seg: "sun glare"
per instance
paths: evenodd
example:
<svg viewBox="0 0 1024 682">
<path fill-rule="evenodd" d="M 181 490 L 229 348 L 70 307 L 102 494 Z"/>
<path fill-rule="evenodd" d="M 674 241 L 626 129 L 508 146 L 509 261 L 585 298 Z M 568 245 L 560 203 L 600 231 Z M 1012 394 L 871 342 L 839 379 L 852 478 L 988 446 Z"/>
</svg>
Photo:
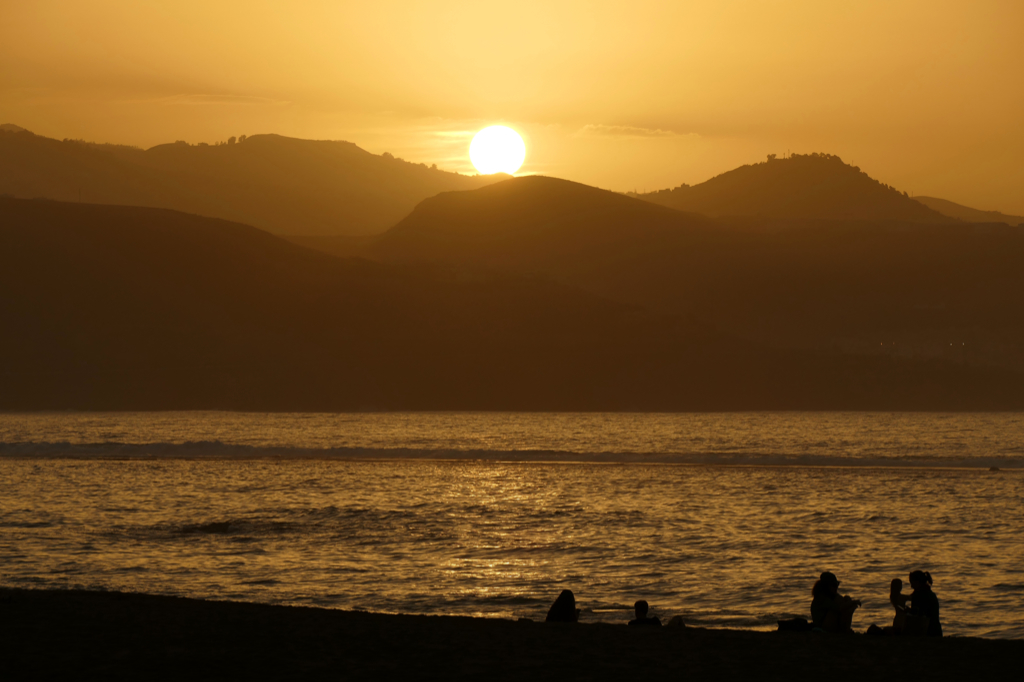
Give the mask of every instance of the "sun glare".
<svg viewBox="0 0 1024 682">
<path fill-rule="evenodd" d="M 491 126 L 477 132 L 470 145 L 470 160 L 480 174 L 506 173 L 513 174 L 521 167 L 524 161 L 526 152 L 524 141 L 517 132 L 505 126 Z"/>
</svg>

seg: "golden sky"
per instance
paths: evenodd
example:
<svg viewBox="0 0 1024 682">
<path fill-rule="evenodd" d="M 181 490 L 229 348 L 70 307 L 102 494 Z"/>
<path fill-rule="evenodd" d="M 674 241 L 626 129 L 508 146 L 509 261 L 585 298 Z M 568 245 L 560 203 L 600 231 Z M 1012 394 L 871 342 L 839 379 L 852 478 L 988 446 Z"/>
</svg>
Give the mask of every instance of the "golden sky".
<svg viewBox="0 0 1024 682">
<path fill-rule="evenodd" d="M 472 2 L 433 0 L 423 2 L 279 0 L 0 0 L 0 121 L 19 124 L 39 134 L 147 146 L 177 140 L 215 142 L 233 135 L 274 132 L 295 137 L 350 140 L 368 150 L 469 173 L 469 136 L 486 125 L 502 123 L 522 132 L 529 150 L 521 172 L 544 173 L 617 190 L 650 190 L 696 182 L 771 153 L 831 152 L 901 190 L 946 198 L 978 208 L 1024 214 L 1024 0 L 768 0 Z"/>
</svg>

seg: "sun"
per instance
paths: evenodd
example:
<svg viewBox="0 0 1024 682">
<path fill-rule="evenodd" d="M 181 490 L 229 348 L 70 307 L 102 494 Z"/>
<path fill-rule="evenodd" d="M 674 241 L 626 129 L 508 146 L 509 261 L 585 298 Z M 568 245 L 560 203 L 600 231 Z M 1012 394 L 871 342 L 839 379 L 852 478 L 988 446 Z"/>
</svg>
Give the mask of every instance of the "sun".
<svg viewBox="0 0 1024 682">
<path fill-rule="evenodd" d="M 480 174 L 506 173 L 513 174 L 521 167 L 525 159 L 526 149 L 522 137 L 515 131 L 505 126 L 496 125 L 482 129 L 473 138 L 469 150 L 471 162 Z"/>
</svg>

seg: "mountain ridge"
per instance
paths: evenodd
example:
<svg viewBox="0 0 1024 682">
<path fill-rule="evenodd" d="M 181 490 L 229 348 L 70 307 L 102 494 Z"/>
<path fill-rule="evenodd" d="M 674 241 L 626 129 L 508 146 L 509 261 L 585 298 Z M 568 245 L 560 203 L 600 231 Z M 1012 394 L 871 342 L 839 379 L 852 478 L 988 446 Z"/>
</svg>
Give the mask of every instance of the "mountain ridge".
<svg viewBox="0 0 1024 682">
<path fill-rule="evenodd" d="M 396 159 L 389 154 L 375 155 L 350 142 L 303 140 L 271 134 L 249 136 L 234 144 L 192 145 L 182 142 L 157 145 L 148 149 L 45 138 L 26 131 L 0 131 L 0 193 L 16 197 L 167 208 L 245 223 L 278 233 L 306 235 L 343 234 L 368 234 L 384 231 L 410 212 L 423 199 L 443 191 L 479 188 L 507 176 L 466 176 Z"/>
<path fill-rule="evenodd" d="M 672 189 L 632 195 L 638 198 L 672 208 L 722 218 L 748 216 L 785 219 L 900 220 L 937 223 L 948 222 L 949 218 L 912 199 L 907 195 L 872 178 L 858 168 L 844 163 L 838 156 L 815 153 L 804 155 L 795 154 L 781 160 L 770 154 L 767 161 L 740 166 L 694 186 L 684 184 Z"/>
<path fill-rule="evenodd" d="M 379 237 L 368 252 L 392 259 L 459 259 L 453 250 L 468 246 L 488 251 L 487 261 L 496 264 L 522 257 L 536 257 L 534 240 L 543 239 L 546 254 L 569 254 L 578 249 L 590 249 L 611 244 L 625 245 L 640 236 L 666 236 L 683 227 L 710 229 L 715 223 L 701 215 L 686 213 L 640 201 L 620 194 L 564 179 L 535 175 L 512 178 L 471 192 L 446 192 L 423 201 L 405 218 Z"/>
<path fill-rule="evenodd" d="M 1024 323 L 1004 312 L 1024 305 L 1024 275 L 1015 263 L 1024 258 L 1024 232 L 1009 226 L 972 225 L 958 221 L 845 220 L 744 218 L 715 220 L 696 214 L 686 214 L 641 200 L 556 179 L 536 176 L 513 179 L 474 191 L 443 194 L 427 200 L 391 230 L 370 242 L 349 245 L 349 253 L 385 262 L 421 262 L 470 269 L 498 269 L 515 275 L 544 278 L 663 314 L 677 315 L 699 327 L 774 347 L 871 355 L 896 353 L 919 358 L 946 358 L 954 342 L 963 345 L 962 361 L 1024 370 Z"/>
<path fill-rule="evenodd" d="M 973 223 L 1004 223 L 1010 225 L 1024 225 L 1024 216 L 1018 216 L 1007 214 L 997 211 L 986 211 L 969 207 L 944 199 L 925 196 L 918 196 L 913 198 L 928 207 L 949 217 Z"/>
</svg>

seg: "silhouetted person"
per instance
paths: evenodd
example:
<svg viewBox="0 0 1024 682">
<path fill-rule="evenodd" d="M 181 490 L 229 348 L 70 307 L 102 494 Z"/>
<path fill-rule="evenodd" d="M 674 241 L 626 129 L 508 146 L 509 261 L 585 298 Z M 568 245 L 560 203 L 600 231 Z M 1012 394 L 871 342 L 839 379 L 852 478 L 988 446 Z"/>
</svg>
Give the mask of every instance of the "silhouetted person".
<svg viewBox="0 0 1024 682">
<path fill-rule="evenodd" d="M 942 637 L 942 630 L 939 615 L 939 603 L 937 597 L 931 588 L 933 581 L 929 572 L 917 570 L 909 574 L 909 580 L 914 591 L 909 598 L 911 602 L 910 612 L 911 616 L 928 617 L 927 635 Z"/>
<path fill-rule="evenodd" d="M 855 610 L 861 606 L 860 600 L 853 599 L 848 596 L 842 596 L 837 593 L 840 582 L 832 572 L 827 571 L 822 573 L 812 589 L 813 600 L 811 606 L 812 623 L 815 628 L 819 628 L 828 632 L 840 632 L 844 633 L 852 631 L 852 620 Z"/>
<path fill-rule="evenodd" d="M 631 626 L 655 626 L 660 627 L 662 622 L 656 617 L 648 617 L 649 606 L 647 601 L 643 600 L 638 600 L 634 606 L 636 618 L 627 624 Z"/>
<path fill-rule="evenodd" d="M 580 614 L 580 610 L 576 608 L 575 597 L 571 590 L 566 589 L 562 591 L 550 608 L 545 621 L 548 622 L 577 622 Z"/>
<path fill-rule="evenodd" d="M 894 618 L 891 629 L 895 635 L 902 633 L 905 623 L 905 617 L 907 612 L 906 605 L 910 598 L 909 596 L 902 593 L 903 581 L 897 578 L 892 580 L 890 586 L 890 602 L 895 610 Z"/>
<path fill-rule="evenodd" d="M 895 611 L 894 618 L 891 626 L 881 628 L 874 624 L 869 627 L 866 634 L 873 635 L 895 636 L 903 634 L 906 624 L 906 604 L 911 598 L 907 595 L 902 594 L 903 581 L 897 578 L 892 580 L 890 584 L 890 593 L 889 600 Z"/>
<path fill-rule="evenodd" d="M 897 578 L 891 581 L 890 588 L 890 602 L 896 609 L 904 608 L 910 597 L 902 594 L 903 582 L 901 579 Z"/>
</svg>

